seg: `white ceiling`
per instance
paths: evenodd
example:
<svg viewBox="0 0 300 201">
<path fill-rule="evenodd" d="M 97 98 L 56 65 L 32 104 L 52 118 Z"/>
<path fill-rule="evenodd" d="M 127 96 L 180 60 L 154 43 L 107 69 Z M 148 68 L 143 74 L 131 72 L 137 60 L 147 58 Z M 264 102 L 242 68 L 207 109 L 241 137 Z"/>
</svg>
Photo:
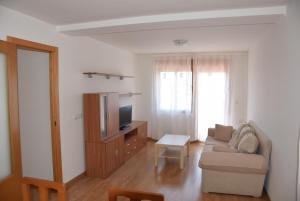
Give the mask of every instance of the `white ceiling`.
<svg viewBox="0 0 300 201">
<path fill-rule="evenodd" d="M 273 24 L 259 24 L 255 25 L 213 26 L 206 27 L 172 29 L 139 31 L 135 32 L 114 33 L 110 34 L 97 35 L 92 37 L 118 47 L 130 50 L 135 53 L 161 53 L 184 52 L 196 52 L 219 51 L 217 52 L 226 51 L 237 51 L 248 50 L 258 41 L 261 36 L 265 34 L 272 25 Z M 182 46 L 176 46 L 172 43 L 174 39 L 187 39 L 188 43 Z"/>
<path fill-rule="evenodd" d="M 175 13 L 197 11 L 227 9 L 239 8 L 260 7 L 281 5 L 287 2 L 287 0 L 0 0 L 0 4 L 13 9 L 55 25 L 75 23 L 100 20 L 118 18 L 150 15 L 170 13 Z"/>
<path fill-rule="evenodd" d="M 110 44 L 114 46 L 126 49 L 136 53 L 151 53 L 220 51 L 234 51 L 247 50 L 258 41 L 261 35 L 265 34 L 270 27 L 285 16 L 286 6 L 278 6 L 286 4 L 288 0 L 25 0 L 0 0 L 0 4 L 47 22 L 57 25 L 57 30 L 68 34 L 88 36 Z M 181 47 L 175 46 L 172 41 L 175 39 L 187 39 L 188 43 Z"/>
</svg>

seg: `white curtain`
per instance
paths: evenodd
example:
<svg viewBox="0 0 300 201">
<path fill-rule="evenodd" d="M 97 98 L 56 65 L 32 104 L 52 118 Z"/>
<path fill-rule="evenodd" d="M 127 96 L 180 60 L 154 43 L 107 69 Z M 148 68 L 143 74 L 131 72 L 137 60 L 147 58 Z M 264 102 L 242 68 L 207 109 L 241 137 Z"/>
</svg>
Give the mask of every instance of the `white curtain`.
<svg viewBox="0 0 300 201">
<path fill-rule="evenodd" d="M 192 84 L 193 80 L 192 78 L 191 57 L 182 57 L 168 57 L 156 59 L 154 66 L 153 86 L 152 115 L 152 130 L 151 134 L 153 139 L 160 139 L 165 134 L 182 134 L 191 136 L 191 139 L 196 139 L 194 127 L 194 124 L 192 110 Z"/>
<path fill-rule="evenodd" d="M 230 117 L 230 84 L 229 80 L 230 72 L 231 56 L 223 56 L 207 55 L 205 56 L 198 56 L 194 58 L 193 67 L 193 73 L 194 77 L 193 84 L 193 88 L 194 116 L 196 138 L 201 141 L 205 141 L 207 134 L 207 128 L 212 127 L 217 123 L 222 124 L 228 124 Z"/>
<path fill-rule="evenodd" d="M 231 56 L 201 55 L 192 57 L 185 56 L 160 58 L 155 59 L 153 80 L 152 113 L 152 130 L 151 134 L 153 139 L 159 139 L 165 134 L 180 134 L 189 135 L 192 140 L 196 140 L 205 141 L 207 134 L 207 129 L 214 126 L 216 123 L 223 124 L 231 124 L 231 103 L 230 96 L 231 92 L 230 87 L 230 76 Z"/>
</svg>

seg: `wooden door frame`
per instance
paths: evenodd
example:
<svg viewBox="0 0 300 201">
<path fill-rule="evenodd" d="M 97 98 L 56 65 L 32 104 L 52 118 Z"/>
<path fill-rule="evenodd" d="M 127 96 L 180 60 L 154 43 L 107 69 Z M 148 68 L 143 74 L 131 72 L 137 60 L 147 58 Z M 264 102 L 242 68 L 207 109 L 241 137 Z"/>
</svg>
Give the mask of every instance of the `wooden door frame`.
<svg viewBox="0 0 300 201">
<path fill-rule="evenodd" d="M 7 36 L 7 41 L 11 43 L 16 45 L 16 51 L 17 48 L 22 49 L 26 49 L 34 51 L 40 51 L 44 52 L 49 53 L 49 71 L 50 77 L 49 75 L 50 85 L 50 109 L 51 117 L 50 115 L 51 125 L 51 129 L 52 149 L 53 171 L 54 181 L 62 183 L 63 182 L 62 173 L 61 147 L 60 136 L 60 127 L 59 104 L 59 91 L 58 68 L 58 49 L 57 47 L 35 42 L 27 40 L 25 40 L 10 36 Z M 16 60 L 17 58 L 17 50 L 15 53 Z M 17 59 L 16 62 L 17 64 Z"/>
<path fill-rule="evenodd" d="M 8 110 L 9 118 L 10 136 L 12 159 L 11 163 L 12 167 L 12 171 L 16 176 L 21 177 L 22 173 L 21 168 L 20 145 L 19 126 L 19 122 L 14 120 L 18 119 L 18 103 L 17 82 L 17 78 L 16 74 L 17 70 L 16 60 L 16 56 L 14 52 L 16 50 L 15 46 L 0 43 L 0 46 L 5 49 L 6 49 L 6 53 L 8 57 L 10 57 L 7 64 L 8 66 L 7 70 L 8 98 Z"/>
<path fill-rule="evenodd" d="M 16 50 L 16 46 L 5 41 L 0 40 L 0 47 L 3 52 L 7 57 L 7 84 L 8 88 L 7 89 L 8 111 L 10 143 L 11 163 L 11 174 L 5 178 L 0 183 L 0 189 L 2 186 L 9 186 L 5 195 L 8 200 L 14 197 L 14 200 L 21 198 L 21 185 L 18 186 L 19 180 L 22 176 L 21 155 L 20 146 L 20 142 L 18 114 L 18 104 L 17 81 L 17 76 L 16 53 L 15 55 Z"/>
</svg>

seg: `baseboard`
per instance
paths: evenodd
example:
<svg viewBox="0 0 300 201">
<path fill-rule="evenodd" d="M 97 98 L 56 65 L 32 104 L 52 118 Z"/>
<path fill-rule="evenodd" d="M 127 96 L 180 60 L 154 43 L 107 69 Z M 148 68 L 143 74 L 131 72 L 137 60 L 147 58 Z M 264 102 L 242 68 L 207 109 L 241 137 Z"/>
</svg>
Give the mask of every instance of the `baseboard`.
<svg viewBox="0 0 300 201">
<path fill-rule="evenodd" d="M 268 201 L 271 201 L 270 197 L 265 187 L 264 186 L 263 190 L 267 197 Z"/>
<path fill-rule="evenodd" d="M 65 185 L 67 189 L 69 188 L 78 181 L 84 177 L 85 177 L 86 173 L 86 171 L 84 171 L 84 172 L 75 177 L 66 183 Z"/>
</svg>

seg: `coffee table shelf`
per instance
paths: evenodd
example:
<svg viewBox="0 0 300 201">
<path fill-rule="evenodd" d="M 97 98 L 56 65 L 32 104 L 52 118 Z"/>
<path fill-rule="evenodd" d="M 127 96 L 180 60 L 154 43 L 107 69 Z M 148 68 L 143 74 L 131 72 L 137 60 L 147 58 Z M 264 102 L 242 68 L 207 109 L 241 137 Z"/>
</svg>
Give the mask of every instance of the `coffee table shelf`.
<svg viewBox="0 0 300 201">
<path fill-rule="evenodd" d="M 185 156 L 189 157 L 190 138 L 189 136 L 181 135 L 165 134 L 159 141 L 155 143 L 155 167 L 159 166 L 158 165 L 158 159 L 161 158 L 179 158 L 180 160 L 180 168 L 183 169 L 184 165 L 184 160 Z M 163 149 L 163 152 L 160 151 Z M 178 150 L 173 150 L 176 149 Z"/>
</svg>

